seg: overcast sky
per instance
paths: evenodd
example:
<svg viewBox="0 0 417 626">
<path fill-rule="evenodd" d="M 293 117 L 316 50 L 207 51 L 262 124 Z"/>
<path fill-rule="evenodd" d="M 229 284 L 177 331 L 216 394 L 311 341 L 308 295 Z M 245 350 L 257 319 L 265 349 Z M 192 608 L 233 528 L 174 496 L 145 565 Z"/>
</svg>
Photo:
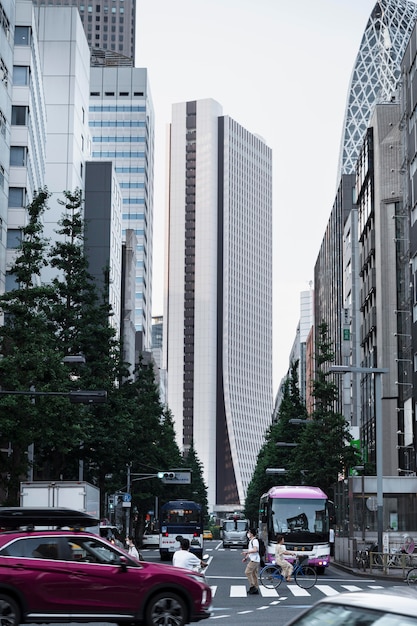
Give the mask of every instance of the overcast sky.
<svg viewBox="0 0 417 626">
<path fill-rule="evenodd" d="M 274 270 L 274 393 L 287 370 L 289 357 L 300 315 L 300 292 L 309 289 L 314 276 L 314 267 L 335 197 L 339 151 L 348 86 L 365 26 L 376 0 L 137 0 L 136 66 L 148 68 L 156 120 L 156 147 L 154 229 L 153 315 L 163 314 L 165 187 L 165 136 L 173 103 L 212 97 L 222 105 L 224 114 L 230 116 L 251 132 L 262 136 L 273 152 Z"/>
</svg>

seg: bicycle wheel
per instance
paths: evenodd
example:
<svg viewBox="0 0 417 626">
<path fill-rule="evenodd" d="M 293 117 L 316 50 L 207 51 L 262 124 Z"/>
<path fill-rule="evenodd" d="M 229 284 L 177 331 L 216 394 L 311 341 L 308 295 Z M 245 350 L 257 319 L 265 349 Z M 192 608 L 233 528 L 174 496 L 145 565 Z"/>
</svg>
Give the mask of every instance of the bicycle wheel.
<svg viewBox="0 0 417 626">
<path fill-rule="evenodd" d="M 314 568 L 310 566 L 302 566 L 295 570 L 294 571 L 294 578 L 297 585 L 302 588 L 306 589 L 310 588 L 316 584 L 317 578 L 317 574 Z"/>
<path fill-rule="evenodd" d="M 409 570 L 407 574 L 406 580 L 407 584 L 411 586 L 417 584 L 417 568 L 412 568 L 414 569 Z"/>
<path fill-rule="evenodd" d="M 271 565 L 267 565 L 260 571 L 260 580 L 263 586 L 270 589 L 279 587 L 281 583 L 283 578 L 281 574 L 281 569 L 279 566 Z"/>
</svg>

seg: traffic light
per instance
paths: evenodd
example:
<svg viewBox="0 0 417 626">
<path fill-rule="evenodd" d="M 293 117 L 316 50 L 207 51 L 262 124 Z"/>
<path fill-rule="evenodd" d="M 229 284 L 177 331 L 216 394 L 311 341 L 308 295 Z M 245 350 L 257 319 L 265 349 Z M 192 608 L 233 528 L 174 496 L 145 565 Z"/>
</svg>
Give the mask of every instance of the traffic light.
<svg viewBox="0 0 417 626">
<path fill-rule="evenodd" d="M 171 480 L 175 478 L 176 478 L 176 474 L 174 472 L 170 472 L 168 471 L 166 472 L 158 472 L 158 478 Z"/>
<path fill-rule="evenodd" d="M 113 495 L 108 497 L 108 506 L 109 510 L 113 510 L 115 505 L 115 496 Z"/>
<path fill-rule="evenodd" d="M 69 392 L 70 403 L 94 404 L 99 403 L 105 403 L 107 400 L 107 391 L 103 390 L 91 391 L 93 390 L 78 390 Z"/>
</svg>

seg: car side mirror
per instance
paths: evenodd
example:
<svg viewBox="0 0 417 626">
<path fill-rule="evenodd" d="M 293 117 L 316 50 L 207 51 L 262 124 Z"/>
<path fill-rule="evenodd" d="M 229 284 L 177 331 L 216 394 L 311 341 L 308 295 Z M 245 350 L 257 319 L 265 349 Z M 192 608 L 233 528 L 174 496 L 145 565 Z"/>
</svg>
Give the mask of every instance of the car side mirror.
<svg viewBox="0 0 417 626">
<path fill-rule="evenodd" d="M 119 558 L 119 563 L 123 572 L 126 572 L 127 570 L 128 560 L 126 556 L 121 555 Z"/>
</svg>

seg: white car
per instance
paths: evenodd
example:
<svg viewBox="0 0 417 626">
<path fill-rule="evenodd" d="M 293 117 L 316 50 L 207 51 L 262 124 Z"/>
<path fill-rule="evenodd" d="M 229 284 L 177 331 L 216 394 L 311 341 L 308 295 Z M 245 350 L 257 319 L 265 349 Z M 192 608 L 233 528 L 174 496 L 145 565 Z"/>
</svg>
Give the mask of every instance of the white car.
<svg viewBox="0 0 417 626">
<path fill-rule="evenodd" d="M 417 593 L 412 589 L 405 587 L 396 587 L 386 589 L 371 591 L 344 593 L 324 598 L 294 619 L 287 623 L 287 626 L 395 626 L 417 626 Z"/>
</svg>

